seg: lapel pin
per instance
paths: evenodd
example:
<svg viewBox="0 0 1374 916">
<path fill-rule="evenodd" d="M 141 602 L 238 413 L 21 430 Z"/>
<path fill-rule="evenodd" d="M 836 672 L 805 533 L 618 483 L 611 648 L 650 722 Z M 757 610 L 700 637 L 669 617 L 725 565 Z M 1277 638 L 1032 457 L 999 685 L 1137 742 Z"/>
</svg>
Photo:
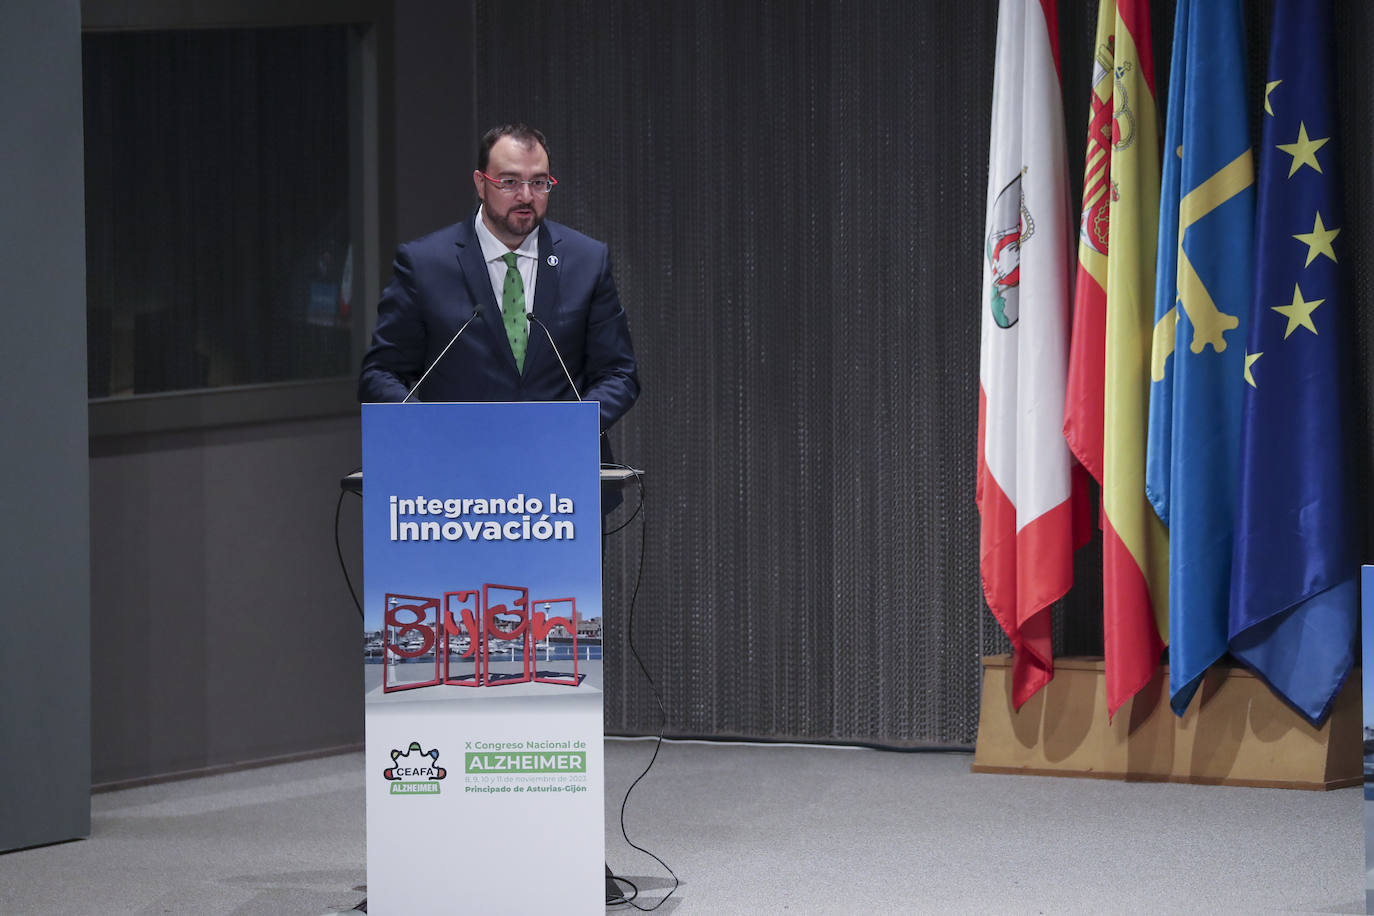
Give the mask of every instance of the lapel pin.
<svg viewBox="0 0 1374 916">
<path fill-rule="evenodd" d="M 555 267 L 559 264 L 559 260 L 557 256 L 552 254 L 547 257 L 546 261 L 547 265 L 551 267 Z"/>
</svg>

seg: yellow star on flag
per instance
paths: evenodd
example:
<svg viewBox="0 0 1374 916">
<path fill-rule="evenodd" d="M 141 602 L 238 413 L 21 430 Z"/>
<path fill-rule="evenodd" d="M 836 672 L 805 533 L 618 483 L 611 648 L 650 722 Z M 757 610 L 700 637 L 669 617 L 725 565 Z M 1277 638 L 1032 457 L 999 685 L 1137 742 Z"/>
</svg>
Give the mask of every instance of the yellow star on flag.
<svg viewBox="0 0 1374 916">
<path fill-rule="evenodd" d="M 1326 300 L 1323 299 L 1304 301 L 1299 286 L 1295 284 L 1293 301 L 1289 305 L 1273 307 L 1273 310 L 1285 316 L 1289 320 L 1284 335 L 1285 340 L 1300 326 L 1305 327 L 1314 334 L 1318 333 L 1312 321 L 1312 312 Z"/>
<path fill-rule="evenodd" d="M 1315 217 L 1313 230 L 1309 233 L 1296 234 L 1292 237 L 1309 246 L 1305 266 L 1309 266 L 1318 255 L 1324 255 L 1330 258 L 1333 262 L 1337 261 L 1332 245 L 1332 242 L 1342 229 L 1338 228 L 1327 229 L 1324 225 L 1319 210 Z"/>
<path fill-rule="evenodd" d="M 1251 354 L 1247 353 L 1245 356 L 1244 373 L 1244 380 L 1253 388 L 1257 388 L 1256 384 L 1251 371 L 1254 364 L 1263 354 L 1262 352 Z"/>
<path fill-rule="evenodd" d="M 1264 107 L 1266 113 L 1272 116 L 1274 113 L 1271 107 L 1269 96 L 1272 92 L 1283 80 L 1270 81 L 1266 85 Z"/>
<path fill-rule="evenodd" d="M 1293 160 L 1288 177 L 1292 177 L 1301 166 L 1308 165 L 1321 174 L 1322 170 L 1316 158 L 1316 151 L 1328 142 L 1330 138 L 1309 139 L 1305 126 L 1305 122 L 1300 122 L 1300 128 L 1297 140 L 1290 144 L 1277 144 L 1277 148 L 1291 156 Z"/>
</svg>

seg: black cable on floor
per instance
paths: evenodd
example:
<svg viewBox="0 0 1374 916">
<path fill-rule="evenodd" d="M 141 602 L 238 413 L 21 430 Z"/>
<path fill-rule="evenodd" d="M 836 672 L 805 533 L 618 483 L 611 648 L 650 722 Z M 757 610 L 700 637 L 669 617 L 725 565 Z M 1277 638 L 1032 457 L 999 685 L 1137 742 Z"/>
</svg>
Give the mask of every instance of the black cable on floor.
<svg viewBox="0 0 1374 916">
<path fill-rule="evenodd" d="M 633 882 L 627 878 L 611 875 L 610 880 L 627 885 L 633 890 L 627 897 L 623 891 L 620 891 L 618 897 L 607 897 L 605 904 L 607 907 L 631 904 L 638 897 L 639 889 Z"/>
<path fill-rule="evenodd" d="M 612 880 L 628 884 L 635 890 L 632 895 L 617 900 L 607 899 L 607 906 L 628 905 L 642 912 L 650 912 L 657 909 L 673 895 L 680 885 L 680 881 L 669 865 L 659 857 L 647 849 L 634 843 L 629 837 L 625 823 L 625 813 L 630 795 L 651 770 L 661 748 L 667 719 L 665 706 L 661 695 L 634 643 L 634 624 L 637 596 L 641 585 L 647 550 L 647 512 L 641 522 L 641 549 L 635 583 L 628 608 L 627 641 L 632 655 L 648 683 L 660 713 L 660 724 L 653 754 L 648 764 L 627 790 L 620 809 L 620 824 L 623 838 L 630 847 L 647 855 L 664 868 L 673 879 L 673 886 L 666 894 L 651 906 L 641 906 L 634 902 L 638 895 L 638 887 L 625 879 L 612 875 Z M 625 468 L 633 473 L 639 489 L 640 501 L 634 512 L 626 522 L 609 532 L 614 533 L 622 529 L 635 517 L 639 515 L 644 506 L 645 496 L 642 475 L 631 468 Z"/>
<path fill-rule="evenodd" d="M 334 535 L 337 555 L 342 573 L 361 619 L 364 618 L 364 613 L 357 595 L 351 582 L 341 548 L 340 535 L 340 516 L 342 504 L 346 491 L 341 489 L 336 507 L 336 511 L 334 523 Z"/>
<path fill-rule="evenodd" d="M 336 508 L 334 524 L 334 534 L 337 554 L 344 579 L 360 615 L 360 619 L 364 618 L 363 609 L 349 577 L 341 548 L 340 535 L 340 517 L 342 502 L 347 491 L 341 488 Z M 352 910 L 363 913 L 368 913 L 367 898 L 365 896 Z M 360 467 L 350 473 L 356 473 L 362 469 Z M 361 500 L 361 493 L 357 494 Z"/>
</svg>

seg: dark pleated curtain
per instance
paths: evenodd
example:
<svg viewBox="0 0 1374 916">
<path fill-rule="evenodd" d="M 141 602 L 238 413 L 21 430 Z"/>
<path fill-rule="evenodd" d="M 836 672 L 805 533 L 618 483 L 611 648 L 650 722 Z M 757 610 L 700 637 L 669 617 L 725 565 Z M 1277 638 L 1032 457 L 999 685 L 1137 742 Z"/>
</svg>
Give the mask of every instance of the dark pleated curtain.
<svg viewBox="0 0 1374 916">
<path fill-rule="evenodd" d="M 642 366 L 643 398 L 614 434 L 618 455 L 647 472 L 647 551 L 633 615 L 634 640 L 664 699 L 668 734 L 875 743 L 896 746 L 968 744 L 976 735 L 981 655 L 1008 649 L 981 596 L 974 489 L 981 249 L 996 3 L 818 2 L 535 2 L 520 8 L 477 0 L 474 75 L 478 127 L 520 119 L 546 130 L 558 180 L 550 215 L 610 243 Z M 637 521 L 606 545 L 607 729 L 616 733 L 653 733 L 659 710 L 628 650 L 629 608 L 640 551 Z M 1351 106 L 1346 135 L 1347 185 L 1355 201 L 1371 200 L 1370 178 L 1358 165 L 1371 137 L 1368 47 L 1372 15 L 1362 3 L 1344 0 L 1340 58 Z M 1070 156 L 1080 177 L 1096 3 L 1059 4 Z M 1078 584 L 1056 613 L 1056 646 L 1064 653 L 1101 652 L 1099 544 L 1093 543 L 1078 556 Z M 1346 249 L 1362 302 L 1369 292 L 1368 217 L 1354 204 Z M 1371 379 L 1360 365 L 1361 480 L 1369 480 Z M 1163 106 L 1173 4 L 1155 4 L 1154 19 Z M 1255 4 L 1256 82 L 1267 52 L 1267 4 Z"/>
</svg>

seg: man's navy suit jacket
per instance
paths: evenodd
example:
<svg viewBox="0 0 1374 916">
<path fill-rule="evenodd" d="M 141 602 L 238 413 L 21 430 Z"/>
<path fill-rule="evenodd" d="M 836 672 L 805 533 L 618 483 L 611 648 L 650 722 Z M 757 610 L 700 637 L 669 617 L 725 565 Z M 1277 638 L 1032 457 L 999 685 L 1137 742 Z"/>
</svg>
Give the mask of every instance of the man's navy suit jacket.
<svg viewBox="0 0 1374 916">
<path fill-rule="evenodd" d="M 545 221 L 539 228 L 534 308 L 523 372 L 517 369 L 474 225 L 476 213 L 470 219 L 400 246 L 393 266 L 394 274 L 379 303 L 372 345 L 363 360 L 358 393 L 362 402 L 400 402 L 431 365 L 439 361 L 411 400 L 438 401 L 545 401 L 576 399 L 540 321 L 555 341 L 582 398 L 599 402 L 601 431 L 605 431 L 629 409 L 640 391 L 628 325 L 611 273 L 607 246 L 563 225 Z M 445 346 L 471 317 L 472 322 L 440 360 Z M 609 455 L 603 438 L 603 460 Z"/>
</svg>

